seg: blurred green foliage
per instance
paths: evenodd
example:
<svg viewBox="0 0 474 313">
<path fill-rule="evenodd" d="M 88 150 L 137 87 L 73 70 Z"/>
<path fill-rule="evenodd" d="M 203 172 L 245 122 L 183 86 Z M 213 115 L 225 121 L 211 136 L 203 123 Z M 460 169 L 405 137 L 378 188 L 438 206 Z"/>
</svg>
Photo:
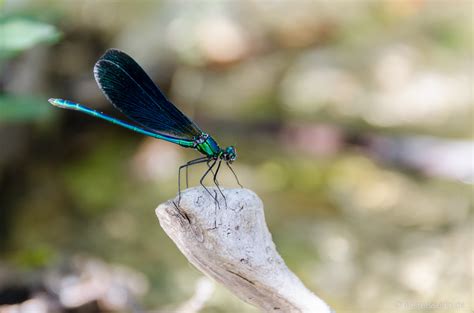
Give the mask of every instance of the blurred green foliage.
<svg viewBox="0 0 474 313">
<path fill-rule="evenodd" d="M 8 122 L 12 123 L 25 122 L 36 120 L 46 120 L 52 117 L 53 109 L 45 104 L 45 100 L 38 97 L 30 96 L 21 96 L 0 94 L 0 122 Z"/>
<path fill-rule="evenodd" d="M 9 16 L 0 16 L 0 67 L 4 68 L 6 60 L 13 58 L 23 52 L 41 43 L 53 44 L 60 39 L 60 33 L 55 26 L 41 22 L 21 17 Z M 44 100 L 30 95 L 20 96 L 22 95 L 9 95 L 2 92 L 0 95 L 0 122 L 22 122 L 34 120 L 43 120 L 51 116 L 51 108 L 44 105 Z"/>
<path fill-rule="evenodd" d="M 0 17 L 0 32 L 2 39 L 0 46 L 0 59 L 10 58 L 15 56 L 22 52 L 31 48 L 38 44 L 43 43 L 53 44 L 60 39 L 60 33 L 55 26 L 37 21 L 16 17 Z"/>
</svg>

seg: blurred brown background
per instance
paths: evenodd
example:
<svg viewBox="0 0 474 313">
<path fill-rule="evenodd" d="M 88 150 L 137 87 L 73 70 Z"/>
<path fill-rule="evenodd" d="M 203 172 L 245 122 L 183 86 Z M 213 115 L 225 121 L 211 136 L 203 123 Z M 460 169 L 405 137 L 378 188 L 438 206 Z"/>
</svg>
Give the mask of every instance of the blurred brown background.
<svg viewBox="0 0 474 313">
<path fill-rule="evenodd" d="M 13 0 L 3 2 L 0 23 L 0 312 L 115 312 L 175 312 L 196 291 L 196 283 L 207 291 L 208 300 L 200 312 L 257 312 L 222 288 L 202 280 L 160 228 L 154 214 L 154 207 L 177 194 L 177 166 L 197 156 L 196 152 L 137 134 L 82 114 L 55 109 L 46 100 L 51 97 L 69 99 L 119 117 L 97 87 L 92 74 L 93 63 L 110 47 L 120 48 L 134 57 L 174 103 L 224 146 L 234 144 L 239 155 L 234 167 L 244 186 L 254 190 L 265 202 L 267 220 L 280 254 L 305 284 L 339 312 L 468 312 L 472 306 L 472 184 L 474 177 L 472 158 L 472 89 L 473 3 L 469 1 L 424 1 L 420 0 L 378 1 L 69 1 Z M 236 187 L 232 175 L 224 170 L 219 178 L 224 186 Z M 191 169 L 191 185 L 197 185 L 204 166 Z"/>
</svg>

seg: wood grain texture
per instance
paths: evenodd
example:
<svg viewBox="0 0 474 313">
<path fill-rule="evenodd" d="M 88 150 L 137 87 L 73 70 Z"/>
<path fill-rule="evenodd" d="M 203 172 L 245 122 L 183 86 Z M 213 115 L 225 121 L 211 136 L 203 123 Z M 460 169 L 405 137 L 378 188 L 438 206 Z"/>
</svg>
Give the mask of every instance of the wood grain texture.
<svg viewBox="0 0 474 313">
<path fill-rule="evenodd" d="M 241 299 L 260 308 L 263 312 L 308 313 L 331 313 L 328 305 L 305 287 L 295 274 L 290 271 L 276 249 L 265 221 L 263 203 L 255 193 L 247 189 L 223 189 L 228 205 L 221 199 L 219 208 L 207 192 L 201 186 L 183 191 L 179 208 L 175 205 L 177 198 L 162 204 L 155 210 L 161 226 L 189 261 L 202 272 L 222 284 Z M 215 194 L 215 189 L 209 188 Z"/>
</svg>

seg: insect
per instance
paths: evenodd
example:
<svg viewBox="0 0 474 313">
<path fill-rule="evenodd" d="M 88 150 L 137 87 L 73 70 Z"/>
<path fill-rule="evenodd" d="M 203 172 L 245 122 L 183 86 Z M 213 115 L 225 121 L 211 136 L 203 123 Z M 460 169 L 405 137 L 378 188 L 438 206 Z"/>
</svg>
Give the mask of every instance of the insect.
<svg viewBox="0 0 474 313">
<path fill-rule="evenodd" d="M 174 143 L 186 148 L 193 148 L 205 156 L 190 161 L 178 168 L 178 204 L 181 197 L 181 170 L 186 169 L 186 188 L 188 184 L 188 167 L 205 162 L 208 167 L 199 182 L 209 194 L 214 197 L 203 182 L 209 173 L 213 173 L 213 180 L 220 193 L 225 201 L 225 197 L 219 186 L 217 175 L 223 162 L 227 165 L 233 174 L 238 184 L 242 187 L 235 173 L 230 164 L 236 160 L 237 156 L 235 147 L 229 146 L 223 149 L 218 144 L 210 135 L 202 130 L 170 102 L 140 66 L 128 54 L 116 49 L 109 49 L 96 63 L 94 67 L 94 74 L 96 82 L 106 97 L 113 106 L 136 124 L 123 121 L 74 102 L 55 98 L 49 99 L 50 103 L 60 108 L 76 110 L 148 136 Z M 214 199 L 218 202 L 216 194 Z"/>
</svg>

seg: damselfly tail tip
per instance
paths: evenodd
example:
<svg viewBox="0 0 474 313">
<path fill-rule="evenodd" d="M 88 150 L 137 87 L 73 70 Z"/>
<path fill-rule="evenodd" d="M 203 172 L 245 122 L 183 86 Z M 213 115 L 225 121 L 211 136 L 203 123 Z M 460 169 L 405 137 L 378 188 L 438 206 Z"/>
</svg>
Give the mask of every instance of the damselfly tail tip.
<svg viewBox="0 0 474 313">
<path fill-rule="evenodd" d="M 55 98 L 52 98 L 48 99 L 48 102 L 52 104 L 52 105 L 56 105 L 58 104 L 58 100 L 60 100 Z"/>
<path fill-rule="evenodd" d="M 48 102 L 57 107 L 63 108 L 66 107 L 65 102 L 65 100 L 56 98 L 50 98 L 48 101 Z"/>
</svg>

